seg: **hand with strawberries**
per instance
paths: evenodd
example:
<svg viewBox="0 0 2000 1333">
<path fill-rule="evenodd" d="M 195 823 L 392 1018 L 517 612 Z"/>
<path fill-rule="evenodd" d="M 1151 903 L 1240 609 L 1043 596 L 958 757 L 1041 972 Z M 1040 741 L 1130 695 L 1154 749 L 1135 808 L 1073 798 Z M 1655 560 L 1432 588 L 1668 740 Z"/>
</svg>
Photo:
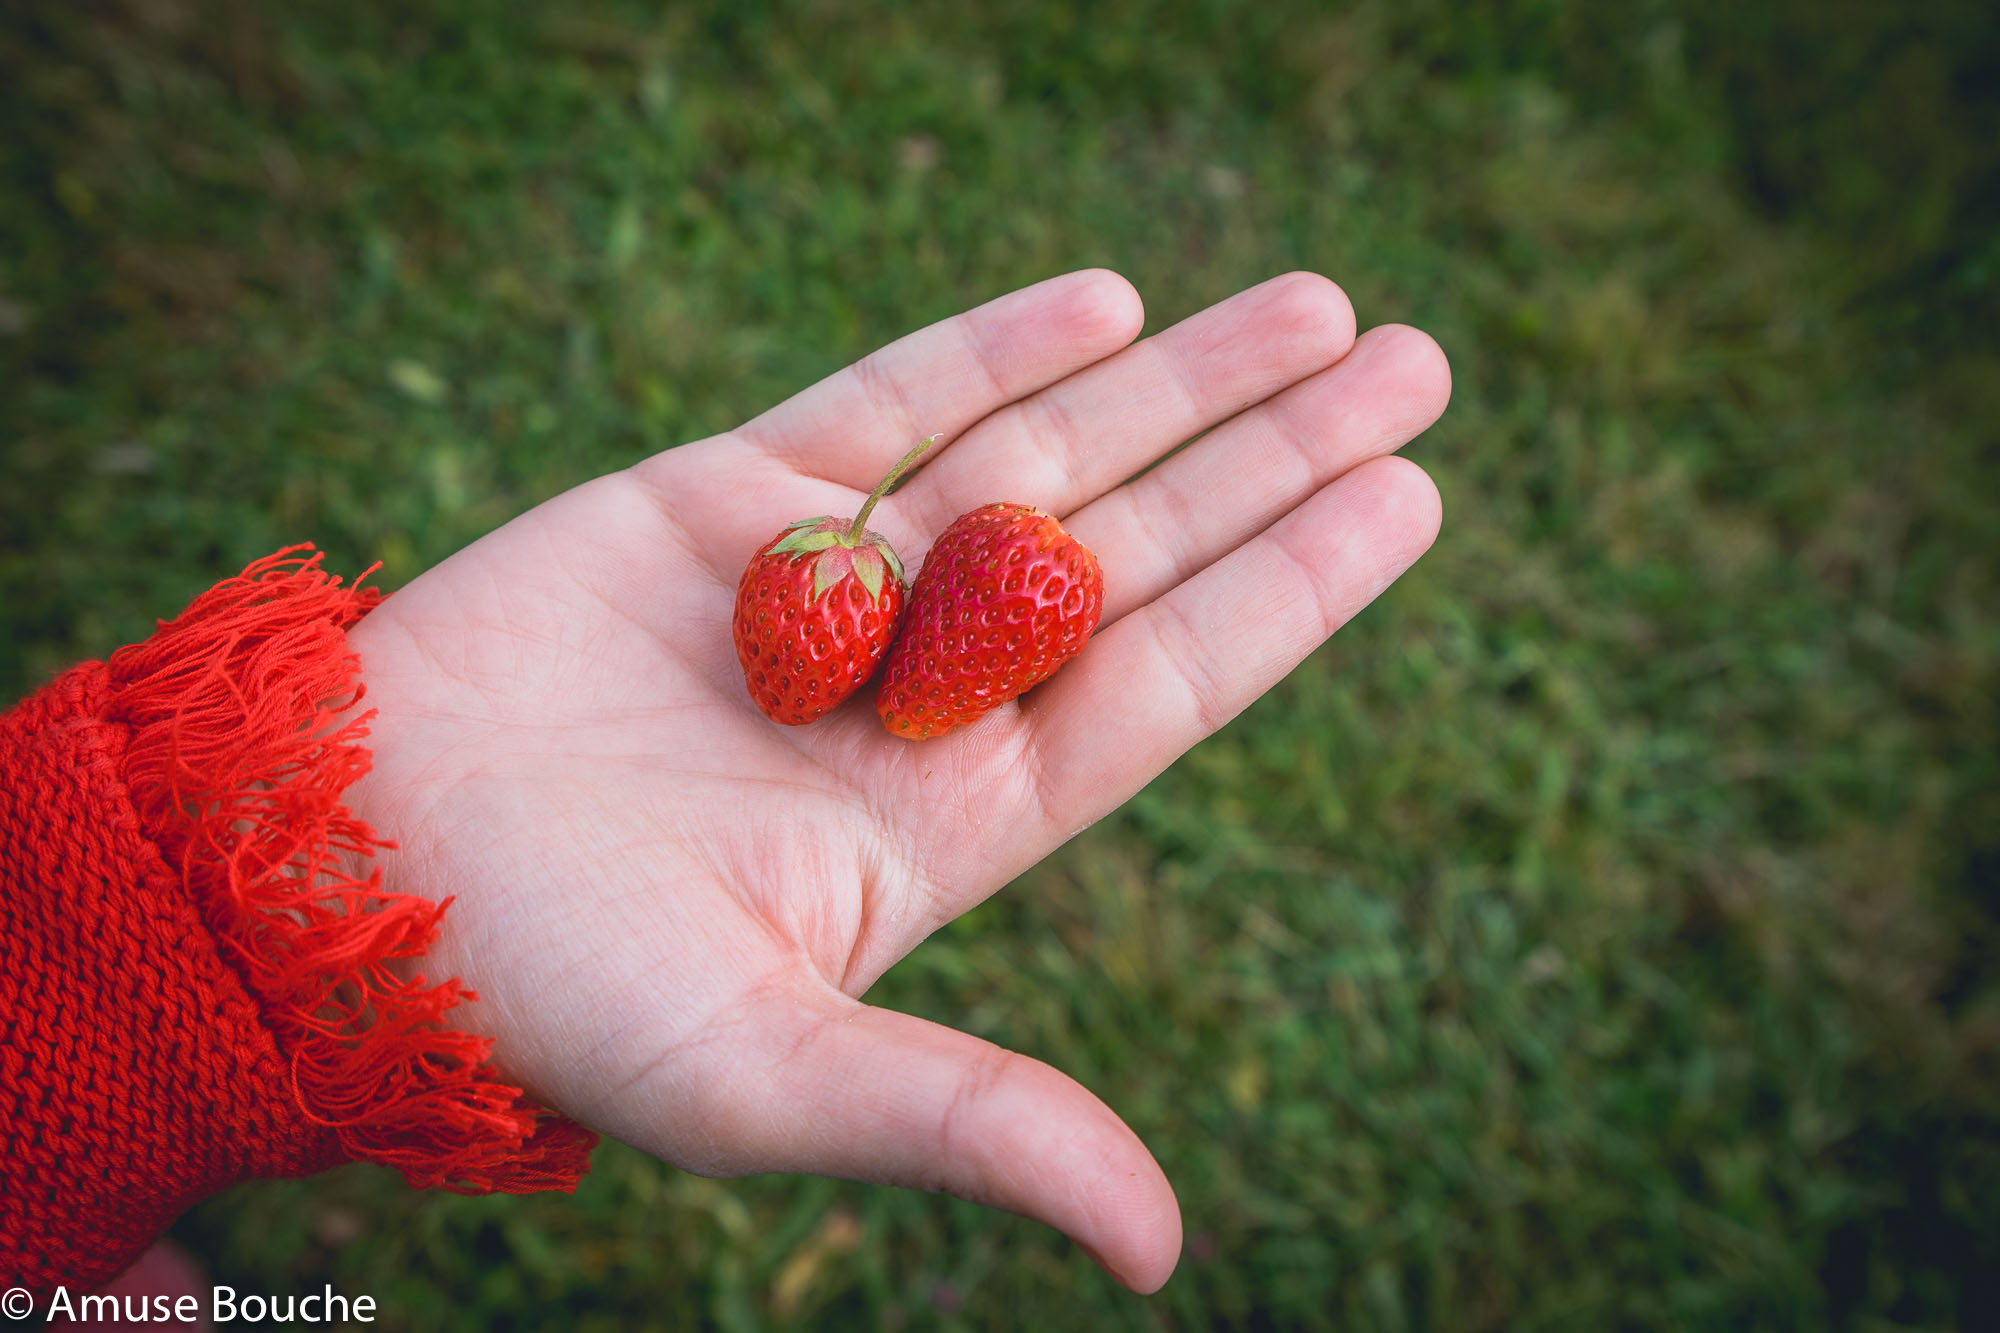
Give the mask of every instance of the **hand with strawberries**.
<svg viewBox="0 0 2000 1333">
<path fill-rule="evenodd" d="M 544 503 L 400 589 L 352 632 L 373 723 L 374 772 L 349 792 L 355 811 L 400 845 L 381 859 L 391 888 L 454 901 L 425 973 L 462 976 L 482 997 L 450 1018 L 497 1039 L 495 1062 L 543 1099 L 602 1131 L 701 1174 L 807 1172 L 945 1190 L 1058 1226 L 1137 1291 L 1164 1283 L 1180 1252 L 1180 1219 L 1171 1186 L 1137 1137 L 1093 1094 L 1046 1064 L 860 998 L 896 960 L 1128 796 L 1263 693 L 1411 564 L 1435 537 L 1440 502 L 1423 472 L 1393 455 L 1443 411 L 1450 374 L 1429 337 L 1392 325 L 1359 336 L 1340 289 L 1310 273 L 1274 278 L 1135 344 L 1143 310 L 1128 283 L 1095 270 L 1050 279 L 903 338 L 731 432 L 666 452 Z M 1006 653 L 1009 629 L 1035 621 L 965 549 L 1012 551 L 1055 541 L 1046 518 L 1101 567 L 1101 613 L 1022 694 L 927 727 L 914 705 L 953 709 L 950 677 L 1011 691 L 1013 669 L 896 662 L 928 596 L 918 573 L 898 648 L 875 683 L 824 709 L 788 687 L 799 725 L 773 725 L 745 672 L 821 653 L 848 677 L 873 667 L 895 553 L 913 570 L 940 543 L 935 640 Z M 790 539 L 769 595 L 780 616 L 746 662 L 734 645 L 740 581 L 755 556 Z M 840 644 L 781 633 L 782 607 L 815 587 L 839 602 Z M 1085 568 L 1065 548 L 1038 566 L 1057 607 L 1089 597 Z M 864 499 L 915 442 L 943 436 L 921 468 L 856 523 Z"/>
</svg>

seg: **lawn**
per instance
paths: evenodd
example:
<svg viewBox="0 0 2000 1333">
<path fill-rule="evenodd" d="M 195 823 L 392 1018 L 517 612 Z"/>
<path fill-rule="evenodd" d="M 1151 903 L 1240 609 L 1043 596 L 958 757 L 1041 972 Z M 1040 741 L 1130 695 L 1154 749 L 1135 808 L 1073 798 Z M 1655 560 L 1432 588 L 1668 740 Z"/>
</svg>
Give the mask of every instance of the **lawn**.
<svg viewBox="0 0 2000 1333">
<path fill-rule="evenodd" d="M 575 1198 L 418 1195 L 375 1167 L 238 1188 L 194 1210 L 174 1233 L 239 1291 L 373 1294 L 385 1329 L 879 1328 L 1976 1328 L 2000 1305 L 2000 579 L 2000 451 L 2000 19 L 1976 2 L 1893 17 L 1861 5 L 1304 3 L 884 5 L 546 3 L 103 0 L 13 5 L 0 26 L 0 679 L 9 695 L 138 636 L 207 582 L 296 539 L 395 586 L 542 498 L 735 423 L 909 329 L 1059 271 L 1102 264 L 1139 287 L 1152 332 L 1273 273 L 1312 268 L 1346 288 L 1363 324 L 1412 322 L 1437 336 L 1455 368 L 1452 408 L 1408 453 L 1438 480 L 1447 517 L 1435 550 L 1277 689 L 1126 806 L 895 967 L 868 996 L 1050 1060 L 1101 1094 L 1150 1143 L 1183 1199 L 1188 1251 L 1160 1295 L 1131 1297 L 1053 1232 L 946 1198 L 815 1179 L 702 1180 L 609 1144 Z"/>
</svg>

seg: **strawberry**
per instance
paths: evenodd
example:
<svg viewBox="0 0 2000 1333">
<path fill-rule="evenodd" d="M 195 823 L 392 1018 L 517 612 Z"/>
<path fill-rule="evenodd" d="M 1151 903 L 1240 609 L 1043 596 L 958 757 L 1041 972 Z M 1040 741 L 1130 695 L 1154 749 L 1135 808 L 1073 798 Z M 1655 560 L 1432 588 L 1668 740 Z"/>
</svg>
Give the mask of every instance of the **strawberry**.
<svg viewBox="0 0 2000 1333">
<path fill-rule="evenodd" d="M 997 502 L 954 519 L 930 550 L 914 584 L 903 632 L 892 647 L 876 706 L 887 729 L 912 740 L 936 736 L 973 720 L 1045 680 L 1080 650 L 1101 617 L 1104 584 L 1096 558 L 1051 516 L 1028 505 Z"/>
<path fill-rule="evenodd" d="M 799 520 L 788 525 L 754 554 L 739 581 L 732 622 L 735 646 L 752 700 L 771 720 L 788 725 L 808 724 L 841 703 L 872 677 L 897 633 L 905 601 L 904 568 L 887 539 L 865 527 L 875 505 L 941 437 L 932 434 L 899 461 L 851 521 L 824 516 Z"/>
</svg>

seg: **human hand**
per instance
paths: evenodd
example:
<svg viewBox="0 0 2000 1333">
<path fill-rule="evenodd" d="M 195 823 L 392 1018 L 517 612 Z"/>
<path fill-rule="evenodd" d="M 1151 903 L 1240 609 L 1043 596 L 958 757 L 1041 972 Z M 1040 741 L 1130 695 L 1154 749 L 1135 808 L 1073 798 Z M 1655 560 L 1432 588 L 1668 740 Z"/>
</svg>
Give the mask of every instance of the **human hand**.
<svg viewBox="0 0 2000 1333">
<path fill-rule="evenodd" d="M 1171 1186 L 1138 1138 L 1097 1098 L 1054 1068 L 951 1029 L 859 1000 L 893 962 L 1123 800 L 1269 688 L 1428 549 L 1440 521 L 1437 493 L 1418 467 L 1388 455 L 1437 419 L 1450 390 L 1444 357 L 1423 333 L 1384 326 L 1356 340 L 1347 299 L 1325 278 L 1296 273 L 1261 284 L 1129 348 L 1143 313 L 1128 283 L 1098 270 L 1052 279 L 905 337 L 731 432 L 666 452 L 544 503 L 414 580 L 350 631 L 374 721 L 372 774 L 349 790 L 350 805 L 399 848 L 381 853 L 386 888 L 454 902 L 423 971 L 467 979 L 481 999 L 451 1013 L 453 1025 L 494 1037 L 498 1067 L 551 1106 L 680 1167 L 709 1176 L 798 1171 L 941 1190 L 1037 1218 L 1068 1233 L 1136 1291 L 1156 1290 L 1176 1265 L 1181 1223 Z M 928 543 L 956 514 L 994 500 L 1022 500 L 1054 513 L 1102 562 L 1104 619 L 1084 651 L 1044 686 L 948 737 L 917 743 L 890 736 L 862 695 L 808 727 L 774 726 L 749 701 L 731 643 L 735 583 L 751 553 L 791 519 L 851 513 L 893 460 L 932 431 L 947 442 L 872 518 L 915 571 Z M 1132 477 L 1201 431 L 1212 433 L 1142 476 Z"/>
</svg>

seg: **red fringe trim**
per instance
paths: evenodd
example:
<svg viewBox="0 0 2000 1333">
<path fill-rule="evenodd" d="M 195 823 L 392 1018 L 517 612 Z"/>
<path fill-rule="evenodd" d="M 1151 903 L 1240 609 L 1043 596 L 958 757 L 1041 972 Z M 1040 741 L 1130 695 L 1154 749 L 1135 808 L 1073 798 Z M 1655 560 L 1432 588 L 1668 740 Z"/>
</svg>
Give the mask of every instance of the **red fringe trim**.
<svg viewBox="0 0 2000 1333">
<path fill-rule="evenodd" d="M 184 834 L 182 846 L 165 849 L 191 891 L 221 915 L 221 936 L 292 1064 L 292 1086 L 302 1114 L 333 1131 L 348 1157 L 396 1166 L 412 1185 L 473 1193 L 575 1189 L 597 1136 L 526 1098 L 486 1064 L 492 1041 L 438 1026 L 445 1009 L 476 996 L 454 980 L 430 986 L 402 981 L 385 964 L 425 953 L 447 904 L 384 891 L 369 857 L 388 844 L 346 809 L 341 794 L 372 762 L 361 742 L 373 713 L 334 724 L 363 694 L 343 632 L 383 599 L 376 589 L 348 586 L 320 568 L 321 554 L 304 544 L 280 551 L 210 589 L 148 639 L 111 656 L 117 715 L 131 727 L 124 774 L 148 828 Z"/>
</svg>

